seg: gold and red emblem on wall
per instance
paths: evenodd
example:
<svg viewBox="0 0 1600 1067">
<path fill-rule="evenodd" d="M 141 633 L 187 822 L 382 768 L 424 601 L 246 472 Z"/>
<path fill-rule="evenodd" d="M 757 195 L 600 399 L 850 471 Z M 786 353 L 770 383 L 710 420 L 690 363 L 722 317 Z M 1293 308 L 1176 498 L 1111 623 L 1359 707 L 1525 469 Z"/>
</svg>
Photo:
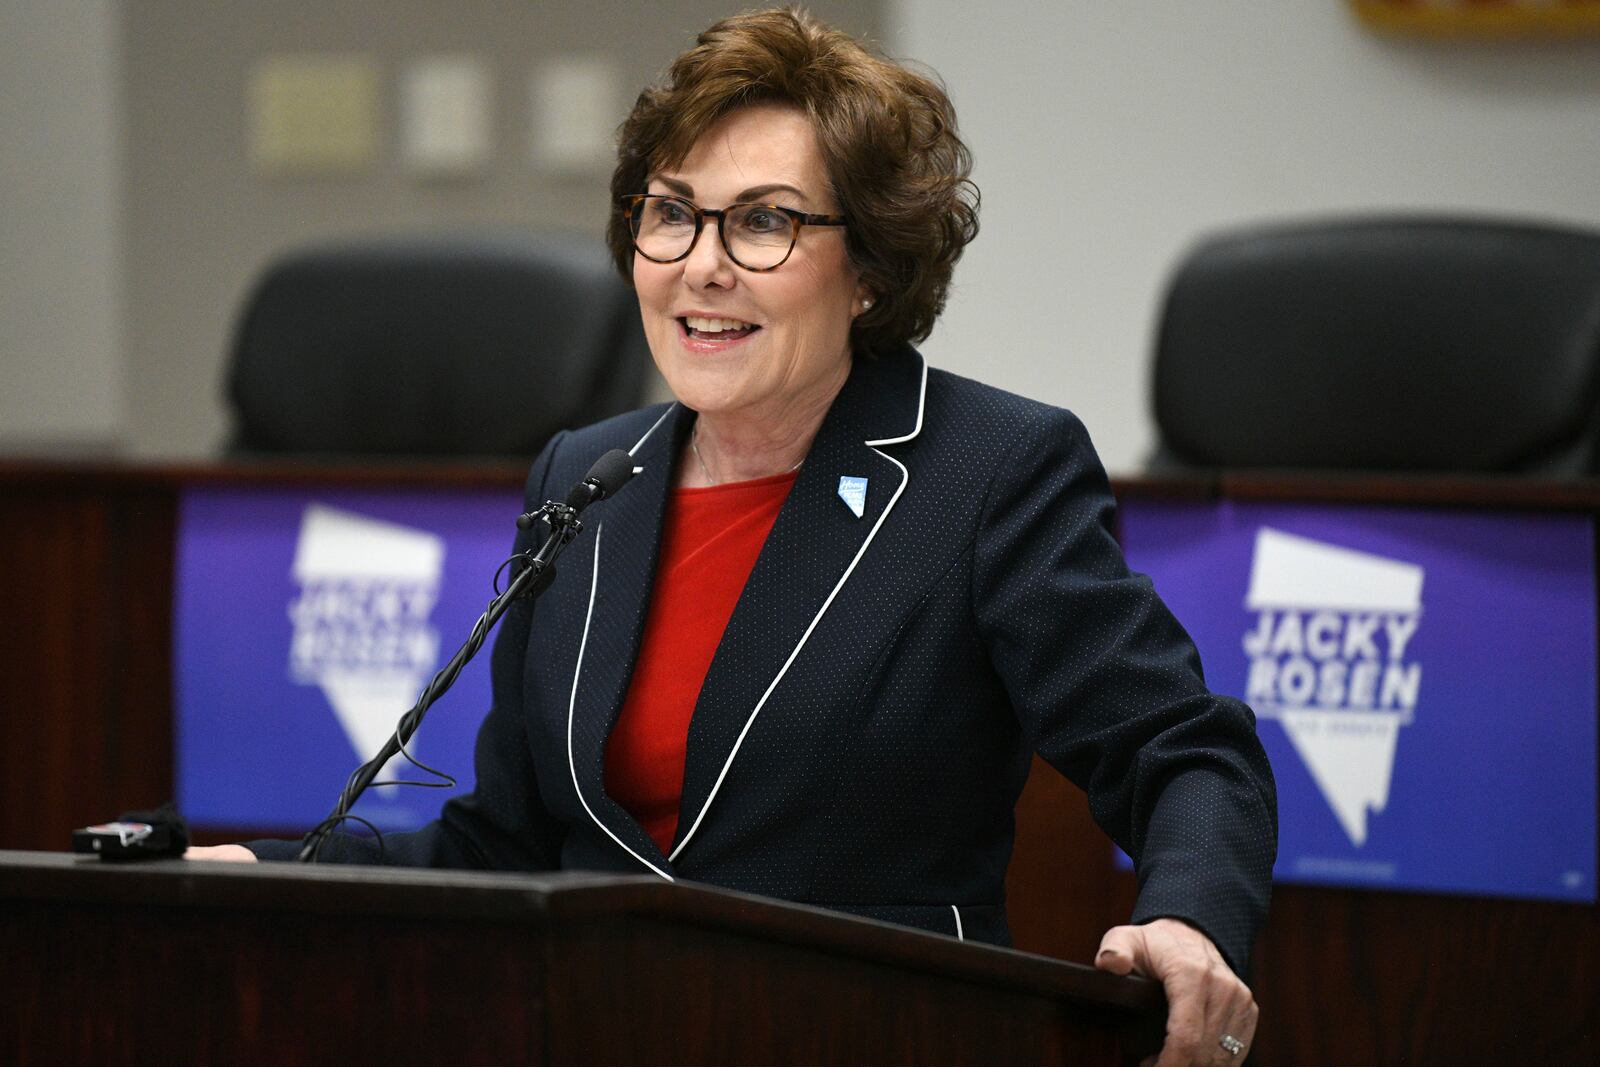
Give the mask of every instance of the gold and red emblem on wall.
<svg viewBox="0 0 1600 1067">
<path fill-rule="evenodd" d="M 1538 35 L 1542 36 L 1600 32 L 1600 0 L 1350 0 L 1351 5 L 1364 21 L 1383 30 L 1423 34 L 1493 36 Z"/>
</svg>

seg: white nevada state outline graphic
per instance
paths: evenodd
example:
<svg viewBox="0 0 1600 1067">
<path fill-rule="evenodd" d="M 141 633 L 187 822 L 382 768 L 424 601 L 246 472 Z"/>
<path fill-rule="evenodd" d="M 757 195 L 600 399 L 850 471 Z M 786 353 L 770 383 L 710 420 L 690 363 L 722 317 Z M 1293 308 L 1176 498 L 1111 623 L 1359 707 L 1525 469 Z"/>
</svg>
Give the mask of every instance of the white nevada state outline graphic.
<svg viewBox="0 0 1600 1067">
<path fill-rule="evenodd" d="M 1383 811 L 1387 804 L 1400 727 L 1411 723 L 1421 683 L 1421 665 L 1406 657 L 1421 618 L 1422 567 L 1262 527 L 1257 534 L 1246 605 L 1256 616 L 1256 626 L 1242 639 L 1250 663 L 1246 699 L 1262 718 L 1277 718 L 1354 846 L 1362 846 L 1368 837 L 1368 813 Z"/>
<path fill-rule="evenodd" d="M 320 686 L 360 760 L 370 759 L 390 737 L 400 716 L 411 706 L 437 660 L 439 637 L 428 618 L 437 599 L 445 550 L 443 540 L 434 534 L 312 503 L 305 509 L 291 573 L 301 589 L 288 611 L 294 627 L 288 669 L 294 682 Z"/>
</svg>

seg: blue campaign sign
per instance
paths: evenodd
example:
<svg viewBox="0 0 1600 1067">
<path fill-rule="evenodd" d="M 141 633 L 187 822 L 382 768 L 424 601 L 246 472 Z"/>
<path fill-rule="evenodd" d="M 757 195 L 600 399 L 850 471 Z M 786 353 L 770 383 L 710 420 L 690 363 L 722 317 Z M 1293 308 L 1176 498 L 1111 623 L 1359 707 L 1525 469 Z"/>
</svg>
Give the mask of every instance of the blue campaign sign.
<svg viewBox="0 0 1600 1067">
<path fill-rule="evenodd" d="M 1211 687 L 1251 704 L 1276 775 L 1280 807 L 1279 881 L 1458 892 L 1577 901 L 1595 901 L 1597 658 L 1594 532 L 1588 516 L 1237 502 L 1158 502 L 1133 499 L 1121 507 L 1123 544 L 1131 566 L 1145 573 L 1197 642 Z"/>
<path fill-rule="evenodd" d="M 521 500 L 516 492 L 423 492 L 193 488 L 180 500 L 175 603 L 175 677 L 178 800 L 187 817 L 198 825 L 306 830 L 326 816 L 353 768 L 377 752 L 434 672 L 458 647 L 493 595 L 490 579 L 511 550 Z M 464 791 L 472 786 L 472 742 L 490 700 L 487 647 L 432 710 L 409 749 L 421 760 L 458 777 Z M 435 816 L 445 794 L 441 789 L 373 788 L 355 811 L 385 830 L 417 827 Z M 381 777 L 429 778 L 397 759 Z"/>
</svg>

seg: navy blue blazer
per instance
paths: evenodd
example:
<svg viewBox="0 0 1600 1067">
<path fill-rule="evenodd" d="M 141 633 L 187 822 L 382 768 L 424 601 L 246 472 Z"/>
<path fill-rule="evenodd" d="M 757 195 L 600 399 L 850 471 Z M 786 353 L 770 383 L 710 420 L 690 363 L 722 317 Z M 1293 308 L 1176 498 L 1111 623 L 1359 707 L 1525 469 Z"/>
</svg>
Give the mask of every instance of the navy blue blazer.
<svg viewBox="0 0 1600 1067">
<path fill-rule="evenodd" d="M 603 787 L 603 745 L 621 709 L 641 640 L 674 465 L 695 414 L 679 405 L 658 406 L 555 437 L 531 468 L 528 505 L 563 496 L 605 450 L 629 448 L 640 472 L 617 496 L 592 506 L 549 591 L 507 613 L 493 653 L 494 703 L 477 738 L 475 792 L 448 802 L 438 820 L 417 833 L 386 835 L 388 861 L 412 865 L 651 872 L 1005 944 L 1004 877 L 1013 842 L 1013 810 L 1036 751 L 1087 791 L 1096 820 L 1136 860 L 1140 889 L 1133 921 L 1174 915 L 1204 930 L 1238 970 L 1266 911 L 1277 834 L 1273 780 L 1248 707 L 1207 691 L 1193 645 L 1142 576 L 1129 573 L 1109 529 L 1114 502 L 1082 425 L 1069 413 L 932 369 L 910 348 L 894 356 L 860 358 L 821 427 L 733 612 L 692 715 L 677 836 L 666 855 Z M 369 843 L 340 835 L 323 852 L 330 860 L 376 861 Z M 859 518 L 838 493 L 842 477 L 866 478 L 865 507 Z M 279 859 L 294 847 L 255 844 L 259 855 Z"/>
</svg>

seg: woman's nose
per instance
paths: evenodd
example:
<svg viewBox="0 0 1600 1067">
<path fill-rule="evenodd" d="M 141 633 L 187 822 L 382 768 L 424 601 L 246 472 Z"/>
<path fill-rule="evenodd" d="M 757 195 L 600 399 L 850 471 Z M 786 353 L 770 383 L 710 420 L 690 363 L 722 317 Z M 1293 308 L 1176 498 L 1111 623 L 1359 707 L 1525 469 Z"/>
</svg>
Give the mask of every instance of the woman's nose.
<svg viewBox="0 0 1600 1067">
<path fill-rule="evenodd" d="M 732 262 L 721 242 L 720 219 L 706 218 L 701 232 L 684 263 L 684 276 L 686 283 L 695 288 L 717 287 L 728 288 L 734 284 L 736 267 Z"/>
</svg>

